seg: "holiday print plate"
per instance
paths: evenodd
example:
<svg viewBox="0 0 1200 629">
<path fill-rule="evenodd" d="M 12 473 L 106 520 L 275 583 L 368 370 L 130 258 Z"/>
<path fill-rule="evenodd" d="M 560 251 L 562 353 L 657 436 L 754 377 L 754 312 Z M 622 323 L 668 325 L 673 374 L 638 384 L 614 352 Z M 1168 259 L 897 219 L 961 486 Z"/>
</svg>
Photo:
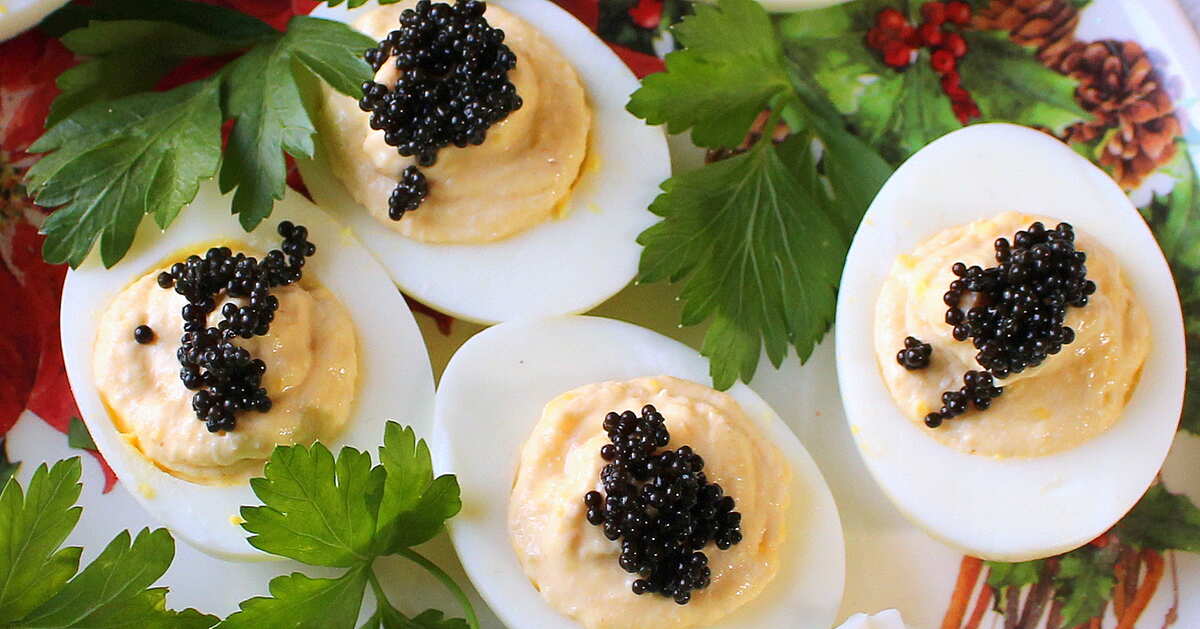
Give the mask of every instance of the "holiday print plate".
<svg viewBox="0 0 1200 629">
<path fill-rule="evenodd" d="M 783 3 L 769 4 L 779 40 L 811 90 L 824 96 L 853 132 L 893 168 L 929 142 L 967 123 L 1005 121 L 1046 130 L 1109 172 L 1146 218 L 1173 270 L 1184 310 L 1191 364 L 1200 365 L 1200 53 L 1195 27 L 1175 0 L 975 0 L 960 40 L 967 47 L 950 82 L 926 50 L 892 47 L 870 29 L 887 8 L 919 23 L 923 0 L 853 0 L 830 7 L 792 11 Z M 750 383 L 796 433 L 821 470 L 838 504 L 846 542 L 846 583 L 838 622 L 854 614 L 896 608 L 915 629 L 1200 628 L 1200 513 L 1191 504 L 1200 504 L 1200 366 L 1190 375 L 1181 426 L 1160 479 L 1128 518 L 1155 543 L 1135 545 L 1117 535 L 1106 535 L 1066 555 L 1024 564 L 983 563 L 940 543 L 910 524 L 880 491 L 863 464 L 841 409 L 831 335 L 802 363 L 792 351 L 777 368 L 763 355 Z M 5 431 L 3 467 L 28 484 L 38 464 L 78 455 L 88 443 L 71 419 L 78 414 L 66 383 L 58 337 L 59 300 L 64 269 L 41 262 L 38 228 L 45 216 L 24 193 L 23 174 L 37 159 L 26 150 L 41 133 L 57 76 L 75 62 L 73 54 L 49 33 L 35 29 L 0 44 L 0 431 Z M 315 578 L 339 573 L 288 561 L 229 564 L 178 542 L 173 562 L 159 583 L 170 588 L 167 605 L 226 617 L 251 596 L 266 596 L 271 578 L 299 571 Z M 691 0 L 558 0 L 609 44 L 639 77 L 663 70 L 662 56 L 676 49 L 669 27 L 694 10 Z M 93 454 L 83 456 L 83 516 L 66 543 L 82 546 L 85 565 L 120 531 L 158 526 Z M 679 288 L 664 282 L 632 285 L 590 312 L 638 324 L 701 348 L 707 325 L 680 327 Z M 394 556 L 375 564 L 384 591 L 412 614 L 426 608 L 456 609 L 456 602 L 436 580 Z M 414 305 L 437 378 L 456 349 L 482 328 Z M 221 0 L 227 5 L 281 28 L 293 14 L 310 12 L 317 3 L 301 0 Z M 674 173 L 688 172 L 724 156 L 696 148 L 685 134 L 670 138 Z M 463 585 L 470 586 L 444 533 L 419 549 Z M 504 626 L 468 586 L 483 628 Z M 170 80 L 181 83 L 213 69 L 198 64 Z M 0 8 L 0 36 L 8 34 Z M 288 183 L 303 185 L 294 171 Z"/>
</svg>

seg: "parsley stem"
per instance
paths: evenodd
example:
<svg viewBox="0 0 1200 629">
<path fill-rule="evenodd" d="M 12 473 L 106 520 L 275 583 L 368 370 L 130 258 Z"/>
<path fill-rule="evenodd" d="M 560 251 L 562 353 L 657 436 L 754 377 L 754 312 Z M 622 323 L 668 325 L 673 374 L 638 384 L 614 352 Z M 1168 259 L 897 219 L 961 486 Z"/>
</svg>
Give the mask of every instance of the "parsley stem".
<svg viewBox="0 0 1200 629">
<path fill-rule="evenodd" d="M 369 567 L 367 569 L 367 577 L 376 599 L 377 606 L 379 606 L 382 612 L 382 605 L 391 605 L 384 591 L 381 586 L 373 569 Z"/>
<path fill-rule="evenodd" d="M 479 629 L 479 622 L 473 606 L 465 593 L 455 581 L 438 566 L 414 550 L 407 548 L 402 548 L 396 553 L 421 566 L 441 582 L 451 593 L 457 599 L 465 614 L 467 622 L 471 629 Z"/>
</svg>

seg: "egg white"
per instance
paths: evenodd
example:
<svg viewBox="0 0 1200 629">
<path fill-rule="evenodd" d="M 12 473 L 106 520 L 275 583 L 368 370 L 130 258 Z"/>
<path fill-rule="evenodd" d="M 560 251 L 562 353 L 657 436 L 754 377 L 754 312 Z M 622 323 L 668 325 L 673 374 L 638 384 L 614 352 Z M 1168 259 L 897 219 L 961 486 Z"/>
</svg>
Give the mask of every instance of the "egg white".
<svg viewBox="0 0 1200 629">
<path fill-rule="evenodd" d="M 263 252 L 278 247 L 280 239 L 274 228 L 283 219 L 307 226 L 318 251 L 305 265 L 305 276 L 321 283 L 341 301 L 351 316 L 358 339 L 359 376 L 353 410 L 343 433 L 329 446 L 335 453 L 343 444 L 370 451 L 380 444 L 388 418 L 412 426 L 419 435 L 429 435 L 433 406 L 433 376 L 422 337 L 404 299 L 375 260 L 349 231 L 294 191 L 276 203 L 272 216 L 247 235 L 230 212 L 230 196 L 221 196 L 214 183 L 204 183 L 195 199 L 163 233 L 149 220 L 144 220 L 130 252 L 112 269 L 104 269 L 95 251 L 78 269 L 67 272 L 61 308 L 61 337 L 67 375 L 83 418 L 98 448 L 125 487 L 147 511 L 179 537 L 202 551 L 224 559 L 244 560 L 268 557 L 248 544 L 237 517 L 240 506 L 261 504 L 246 483 L 223 487 L 194 484 L 163 472 L 119 435 L 94 385 L 92 355 L 100 314 L 121 290 L 184 249 L 222 239 L 237 240 Z M 190 394 L 179 383 L 179 396 Z"/>
<path fill-rule="evenodd" d="M 1159 471 L 1175 434 L 1181 411 L 1185 372 L 1184 339 L 1180 306 L 1167 263 L 1143 219 L 1110 177 L 1062 143 L 1038 131 L 1010 124 L 977 124 L 952 133 L 923 148 L 896 171 L 871 205 L 853 242 L 843 274 L 836 320 L 837 368 L 846 415 L 860 453 L 876 481 L 904 515 L 932 536 L 969 554 L 992 560 L 1019 561 L 1054 555 L 1083 545 L 1111 527 L 1140 497 Z M 1117 423 L 1110 430 L 1076 448 L 1044 457 L 996 459 L 962 453 L 934 441 L 919 424 L 901 414 L 879 373 L 873 344 L 874 308 L 881 286 L 896 258 L 939 230 L 995 215 L 1008 209 L 1046 215 L 1069 222 L 1101 243 L 1115 256 L 1136 296 L 1149 316 L 1152 347 L 1137 387 Z"/>
<path fill-rule="evenodd" d="M 670 163 L 664 131 L 648 126 L 624 110 L 630 94 L 639 87 L 636 78 L 612 51 L 573 16 L 547 0 L 505 0 L 497 4 L 530 23 L 550 39 L 576 71 L 584 85 L 593 116 L 587 160 L 567 203 L 566 215 L 500 241 L 483 244 L 426 244 L 389 230 L 352 198 L 330 169 L 318 136 L 316 159 L 299 161 L 300 170 L 316 202 L 349 224 L 404 292 L 439 311 L 473 322 L 487 324 L 522 317 L 578 313 L 594 307 L 626 286 L 635 275 L 641 248 L 635 237 L 657 220 L 646 210 L 656 195 L 659 184 L 670 176 Z M 350 23 L 374 5 L 353 8 L 321 6 L 312 15 Z"/>
<path fill-rule="evenodd" d="M 711 386 L 707 363 L 693 348 L 633 324 L 596 317 L 569 316 L 505 323 L 483 331 L 465 343 L 449 363 L 440 382 L 435 411 L 433 454 L 439 473 L 456 473 L 462 488 L 463 512 L 450 523 L 450 534 L 467 573 L 486 601 L 507 626 L 544 629 L 573 629 L 581 625 L 552 609 L 529 582 L 511 545 L 507 523 L 507 509 L 521 450 L 547 402 L 567 391 L 586 384 L 659 375 L 679 377 Z M 723 629 L 747 629 L 763 627 L 831 627 L 841 600 L 844 577 L 844 543 L 837 508 L 818 468 L 799 441 L 772 409 L 750 389 L 740 383 L 728 391 L 764 433 L 780 449 L 793 468 L 792 500 L 780 571 L 761 595 L 714 626 Z"/>
<path fill-rule="evenodd" d="M 0 42 L 13 38 L 30 28 L 36 25 L 49 14 L 66 4 L 69 0 L 5 0 L 0 6 Z"/>
</svg>

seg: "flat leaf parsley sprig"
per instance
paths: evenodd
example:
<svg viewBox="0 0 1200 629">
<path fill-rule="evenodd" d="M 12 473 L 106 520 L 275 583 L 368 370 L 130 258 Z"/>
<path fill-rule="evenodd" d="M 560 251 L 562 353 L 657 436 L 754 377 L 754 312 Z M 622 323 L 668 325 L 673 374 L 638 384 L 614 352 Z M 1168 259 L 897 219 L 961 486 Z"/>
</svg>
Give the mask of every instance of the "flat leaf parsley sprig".
<svg viewBox="0 0 1200 629">
<path fill-rule="evenodd" d="M 65 539 L 75 529 L 82 511 L 75 503 L 81 493 L 79 457 L 57 462 L 52 468 L 42 463 L 34 473 L 25 492 L 15 478 L 9 478 L 0 496 L 0 626 L 47 629 L 134 626 L 144 629 L 203 629 L 213 626 L 219 619 L 190 609 L 175 611 L 165 608 L 166 588 L 149 587 L 163 575 L 174 559 L 174 540 L 165 529 L 144 529 L 134 537 L 126 530 L 117 535 L 93 561 L 79 572 L 81 547 L 61 547 Z"/>
<path fill-rule="evenodd" d="M 782 120 L 790 129 L 789 137 L 777 145 L 767 132 L 744 153 L 668 179 L 649 210 L 664 218 L 637 238 L 644 245 L 638 281 L 684 281 L 682 324 L 691 326 L 712 318 L 701 352 L 709 358 L 714 386 L 723 389 L 753 376 L 763 347 L 774 366 L 781 365 L 790 345 L 804 361 L 832 323 L 841 270 L 850 240 L 867 205 L 892 171 L 889 164 L 845 128 L 836 110 L 792 68 L 770 17 L 755 0 L 720 0 L 716 5 L 700 4 L 672 30 L 682 48 L 665 56 L 666 72 L 648 76 L 631 98 L 627 109 L 650 124 L 665 124 L 672 134 L 690 130 L 693 142 L 705 148 L 737 148 L 761 112 L 769 109 L 768 131 Z"/>
<path fill-rule="evenodd" d="M 304 89 L 317 76 L 342 93 L 356 97 L 359 85 L 373 74 L 361 54 L 376 43 L 342 23 L 305 16 L 294 17 L 283 34 L 255 19 L 227 9 L 181 0 L 98 0 L 89 6 L 72 5 L 50 19 L 51 28 L 64 29 L 63 44 L 88 60 L 59 77 L 60 94 L 52 106 L 48 130 L 29 150 L 47 154 L 28 171 L 27 184 L 38 205 L 60 207 L 44 223 L 46 261 L 79 266 L 99 239 L 101 261 L 111 267 L 127 253 L 144 214 L 152 214 L 157 225 L 165 229 L 196 194 L 200 182 L 218 174 L 222 192 L 236 191 L 231 205 L 245 230 L 251 230 L 270 214 L 274 201 L 283 197 L 286 172 L 284 153 L 303 158 L 312 157 L 315 128 L 310 118 L 311 90 Z M 163 92 L 148 91 L 184 58 L 243 53 L 212 77 Z M 221 125 L 226 119 L 235 121 L 222 160 Z"/>
<path fill-rule="evenodd" d="M 240 609 L 219 625 L 223 629 L 247 629 L 271 626 L 307 627 L 326 629 L 353 628 L 359 616 L 365 588 L 370 584 L 378 606 L 363 629 L 478 629 L 478 621 L 470 601 L 450 576 L 412 548 L 433 538 L 462 507 L 456 478 L 448 475 L 434 477 L 429 449 L 410 429 L 388 421 L 378 466 L 372 466 L 370 454 L 345 446 L 336 457 L 323 445 L 277 447 L 265 468 L 264 477 L 251 480 L 252 489 L 264 505 L 240 510 L 251 544 L 262 550 L 310 565 L 346 568 L 337 578 L 311 578 L 300 573 L 274 578 L 270 584 L 271 597 L 256 597 L 243 602 Z M 445 618 L 441 611 L 429 610 L 410 618 L 391 605 L 372 569 L 376 558 L 395 554 L 413 561 L 442 582 L 461 603 L 467 619 Z"/>
</svg>

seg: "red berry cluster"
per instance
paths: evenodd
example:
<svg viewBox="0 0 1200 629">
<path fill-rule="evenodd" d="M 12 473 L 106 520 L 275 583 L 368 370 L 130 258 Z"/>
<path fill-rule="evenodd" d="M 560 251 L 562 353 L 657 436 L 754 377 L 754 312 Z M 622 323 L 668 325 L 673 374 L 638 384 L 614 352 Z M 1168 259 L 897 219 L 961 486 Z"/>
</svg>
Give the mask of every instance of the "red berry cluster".
<svg viewBox="0 0 1200 629">
<path fill-rule="evenodd" d="M 964 124 L 981 115 L 977 104 L 961 83 L 956 61 L 967 54 L 967 44 L 961 34 L 948 28 L 952 26 L 962 27 L 969 23 L 972 11 L 966 2 L 958 1 L 946 2 L 935 1 L 924 4 L 920 9 L 924 22 L 914 27 L 901 12 L 894 8 L 886 8 L 877 13 L 875 26 L 867 32 L 866 42 L 869 47 L 881 53 L 884 63 L 898 72 L 907 69 L 914 61 L 920 48 L 930 48 L 930 65 L 941 77 L 941 88 L 950 99 L 953 111 L 958 120 Z"/>
</svg>

